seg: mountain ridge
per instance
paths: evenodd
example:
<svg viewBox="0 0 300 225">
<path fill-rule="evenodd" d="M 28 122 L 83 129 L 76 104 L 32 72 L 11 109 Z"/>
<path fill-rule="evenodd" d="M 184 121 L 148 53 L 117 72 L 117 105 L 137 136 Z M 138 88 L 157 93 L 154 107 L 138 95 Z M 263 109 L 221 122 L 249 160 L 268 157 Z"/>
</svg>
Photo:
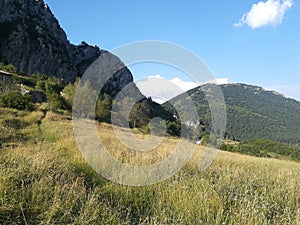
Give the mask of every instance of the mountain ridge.
<svg viewBox="0 0 300 225">
<path fill-rule="evenodd" d="M 76 77 L 82 75 L 91 63 L 95 61 L 100 55 L 106 52 L 97 46 L 91 46 L 84 42 L 77 46 L 70 43 L 65 32 L 61 27 L 48 5 L 42 0 L 0 0 L 0 61 L 6 64 L 13 64 L 18 70 L 30 75 L 34 73 L 41 73 L 60 78 L 70 82 L 74 82 Z M 122 75 L 127 77 L 127 84 L 133 81 L 131 73 L 127 71 Z"/>
<path fill-rule="evenodd" d="M 226 134 L 225 137 L 226 138 L 238 141 L 242 141 L 250 139 L 266 139 L 288 143 L 300 143 L 300 102 L 294 99 L 288 98 L 277 92 L 265 90 L 263 87 L 252 85 L 237 83 L 230 83 L 228 84 L 218 85 L 221 89 L 223 93 L 226 106 L 227 120 Z M 199 114 L 199 122 L 203 127 L 206 132 L 209 132 L 211 124 L 211 120 L 210 109 L 205 94 L 214 94 L 209 92 L 210 86 L 216 84 L 206 84 L 199 87 L 187 91 L 188 94 L 195 103 L 197 109 Z M 178 106 L 179 108 L 184 98 L 182 94 L 170 100 L 170 103 Z M 168 108 L 168 103 L 163 105 Z"/>
<path fill-rule="evenodd" d="M 102 55 L 108 53 L 97 46 L 91 46 L 84 42 L 76 46 L 69 41 L 65 32 L 61 27 L 48 5 L 42 0 L 0 0 L 0 62 L 7 64 L 12 64 L 20 72 L 29 76 L 35 73 L 41 73 L 51 77 L 61 78 L 65 81 L 73 83 L 77 77 L 81 77 L 89 66 Z M 133 76 L 126 66 L 112 75 L 103 87 L 103 92 L 107 93 L 113 97 L 127 85 L 132 85 L 134 94 L 144 98 L 133 82 Z"/>
</svg>

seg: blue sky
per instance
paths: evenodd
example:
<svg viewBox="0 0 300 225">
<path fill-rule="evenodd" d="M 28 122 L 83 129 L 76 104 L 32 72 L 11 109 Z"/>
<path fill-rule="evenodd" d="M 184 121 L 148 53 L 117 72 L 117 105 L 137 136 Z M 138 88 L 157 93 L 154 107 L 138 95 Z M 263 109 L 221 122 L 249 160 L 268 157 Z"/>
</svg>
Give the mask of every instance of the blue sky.
<svg viewBox="0 0 300 225">
<path fill-rule="evenodd" d="M 216 78 L 228 78 L 230 82 L 239 82 L 257 85 L 284 93 L 287 96 L 300 100 L 300 0 L 294 0 L 243 0 L 215 1 L 189 0 L 185 1 L 181 0 L 123 1 L 106 1 L 92 0 L 83 2 L 67 0 L 62 1 L 52 0 L 45 0 L 67 34 L 69 40 L 75 44 L 79 44 L 83 40 L 92 45 L 97 45 L 103 49 L 110 50 L 127 43 L 146 40 L 160 40 L 175 43 L 188 49 L 197 54 L 209 67 Z M 149 64 L 130 66 L 136 80 L 152 75 L 160 75 L 168 79 L 180 78 L 184 81 L 189 81 L 187 77 L 180 72 L 166 66 Z"/>
</svg>

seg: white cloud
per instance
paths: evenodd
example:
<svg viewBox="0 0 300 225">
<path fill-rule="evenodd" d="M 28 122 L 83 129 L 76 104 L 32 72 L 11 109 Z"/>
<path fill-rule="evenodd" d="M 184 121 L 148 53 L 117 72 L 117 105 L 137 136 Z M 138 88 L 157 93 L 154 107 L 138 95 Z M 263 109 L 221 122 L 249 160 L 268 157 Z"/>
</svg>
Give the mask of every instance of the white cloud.
<svg viewBox="0 0 300 225">
<path fill-rule="evenodd" d="M 282 23 L 285 14 L 287 10 L 291 8 L 293 4 L 293 0 L 268 0 L 265 2 L 262 1 L 256 4 L 253 4 L 251 10 L 243 15 L 239 22 L 234 24 L 235 27 L 239 27 L 245 24 L 249 26 L 254 29 L 270 25 L 275 27 Z"/>
<path fill-rule="evenodd" d="M 205 82 L 201 82 L 185 81 L 177 77 L 170 80 L 168 80 L 163 77 L 159 75 L 154 75 L 156 76 L 148 76 L 146 79 L 142 80 L 136 82 L 137 87 L 138 87 L 144 96 L 148 97 L 152 97 L 153 100 L 159 103 L 162 103 L 184 92 L 204 84 L 207 83 L 223 84 L 227 84 L 228 83 L 228 79 L 227 78 L 217 79 Z"/>
</svg>

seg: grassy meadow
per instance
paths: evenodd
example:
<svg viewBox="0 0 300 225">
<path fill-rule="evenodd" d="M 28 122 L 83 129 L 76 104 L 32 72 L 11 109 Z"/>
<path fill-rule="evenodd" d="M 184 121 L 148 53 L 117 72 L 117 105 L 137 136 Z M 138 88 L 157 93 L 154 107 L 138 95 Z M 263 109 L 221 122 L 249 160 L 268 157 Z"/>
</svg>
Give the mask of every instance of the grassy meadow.
<svg viewBox="0 0 300 225">
<path fill-rule="evenodd" d="M 293 224 L 300 224 L 300 164 L 295 162 L 273 159 L 259 158 L 221 151 L 213 163 L 207 170 L 199 172 L 198 165 L 205 148 L 197 145 L 194 156 L 190 161 L 178 174 L 158 184 L 142 187 L 129 187 L 113 183 L 96 174 L 86 163 L 77 147 L 73 134 L 71 116 L 40 111 L 29 112 L 0 108 L 0 174 L 0 224 L 154 224 L 227 224 L 272 224 L 276 225 Z M 106 124 L 97 124 L 101 139 L 114 157 L 124 162 L 131 163 L 154 163 L 159 161 L 170 154 L 180 140 L 168 138 L 156 149 L 151 153 L 145 153 L 140 156 L 121 145 L 117 140 L 110 125 Z M 141 134 L 135 134 L 141 138 L 146 137 Z"/>
</svg>

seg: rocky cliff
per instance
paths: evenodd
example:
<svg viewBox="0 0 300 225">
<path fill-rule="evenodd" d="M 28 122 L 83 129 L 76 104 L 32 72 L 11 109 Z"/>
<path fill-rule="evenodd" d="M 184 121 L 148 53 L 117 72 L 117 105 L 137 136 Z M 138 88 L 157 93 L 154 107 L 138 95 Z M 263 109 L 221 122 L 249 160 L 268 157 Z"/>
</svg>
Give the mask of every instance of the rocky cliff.
<svg viewBox="0 0 300 225">
<path fill-rule="evenodd" d="M 13 64 L 19 70 L 23 71 L 28 75 L 39 72 L 52 76 L 58 77 L 71 82 L 75 80 L 76 76 L 82 75 L 88 66 L 105 51 L 96 46 L 91 46 L 84 42 L 77 46 L 70 43 L 67 38 L 66 34 L 63 30 L 47 5 L 43 0 L 0 0 L 0 61 L 7 64 Z M 133 81 L 132 75 L 129 70 L 126 68 L 113 76 L 114 83 L 107 85 L 113 88 L 121 88 L 125 85 Z M 120 83 L 117 82 L 119 79 Z"/>
</svg>

